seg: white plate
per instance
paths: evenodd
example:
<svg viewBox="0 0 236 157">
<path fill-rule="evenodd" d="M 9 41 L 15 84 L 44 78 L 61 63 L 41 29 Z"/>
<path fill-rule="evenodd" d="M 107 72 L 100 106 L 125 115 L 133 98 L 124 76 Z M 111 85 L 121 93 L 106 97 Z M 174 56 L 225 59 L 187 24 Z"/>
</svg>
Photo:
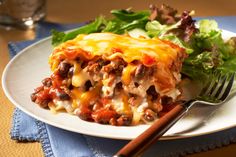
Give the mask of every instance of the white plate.
<svg viewBox="0 0 236 157">
<path fill-rule="evenodd" d="M 2 81 L 3 89 L 6 95 L 12 103 L 26 113 L 35 118 L 51 125 L 67 130 L 79 133 L 101 137 L 117 139 L 133 139 L 145 130 L 150 125 L 144 125 L 125 127 L 119 127 L 107 125 L 103 125 L 84 121 L 75 116 L 65 113 L 53 114 L 48 110 L 40 108 L 39 106 L 31 102 L 30 95 L 33 91 L 33 89 L 40 85 L 42 79 L 50 75 L 50 71 L 48 63 L 48 56 L 52 51 L 51 38 L 47 38 L 30 46 L 23 50 L 9 62 L 4 71 Z M 194 106 L 186 117 L 182 119 L 165 134 L 161 139 L 171 139 L 184 138 L 206 134 L 215 132 L 236 126 L 236 109 L 235 105 L 236 101 L 236 96 L 222 106 Z M 236 36 L 234 33 L 227 31 L 223 31 L 224 38 L 228 38 L 231 36 Z"/>
</svg>

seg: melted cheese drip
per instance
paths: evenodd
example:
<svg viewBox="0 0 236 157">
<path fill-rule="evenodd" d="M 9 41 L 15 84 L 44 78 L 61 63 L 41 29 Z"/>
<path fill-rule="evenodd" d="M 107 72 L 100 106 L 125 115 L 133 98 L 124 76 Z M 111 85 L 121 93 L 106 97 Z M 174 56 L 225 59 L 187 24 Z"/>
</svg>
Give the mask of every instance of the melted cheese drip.
<svg viewBox="0 0 236 157">
<path fill-rule="evenodd" d="M 131 64 L 130 64 L 126 66 L 123 71 L 122 78 L 121 77 L 122 82 L 126 85 L 130 84 L 131 80 L 131 75 L 134 71 L 136 68 L 136 66 Z"/>
</svg>

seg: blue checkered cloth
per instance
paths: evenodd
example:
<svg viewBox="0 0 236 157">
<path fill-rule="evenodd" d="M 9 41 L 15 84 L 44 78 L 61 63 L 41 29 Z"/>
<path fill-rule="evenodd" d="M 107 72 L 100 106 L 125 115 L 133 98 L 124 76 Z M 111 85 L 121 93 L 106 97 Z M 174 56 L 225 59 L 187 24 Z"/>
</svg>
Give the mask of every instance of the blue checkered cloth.
<svg viewBox="0 0 236 157">
<path fill-rule="evenodd" d="M 114 140 L 89 136 L 67 131 L 49 125 L 35 119 L 26 114 L 17 108 L 15 108 L 10 135 L 13 140 L 22 141 L 36 141 L 41 142 L 45 157 L 110 157 L 128 142 L 124 140 Z M 201 136 L 184 139 L 180 139 L 163 141 L 159 141 L 150 148 L 144 155 L 144 157 L 161 157 L 182 156 L 193 153 L 210 150 L 236 142 L 236 128 L 233 128 L 219 132 Z M 9 51 L 12 58 L 24 48 L 44 37 L 49 36 L 51 29 L 56 29 L 62 31 L 81 26 L 81 24 L 72 24 L 66 25 L 44 22 L 38 24 L 36 30 L 37 36 L 35 40 L 30 41 L 12 42 L 9 43 Z M 226 17 L 207 17 L 211 19 L 215 19 L 219 24 L 219 27 L 227 30 L 236 32 L 236 16 Z"/>
</svg>

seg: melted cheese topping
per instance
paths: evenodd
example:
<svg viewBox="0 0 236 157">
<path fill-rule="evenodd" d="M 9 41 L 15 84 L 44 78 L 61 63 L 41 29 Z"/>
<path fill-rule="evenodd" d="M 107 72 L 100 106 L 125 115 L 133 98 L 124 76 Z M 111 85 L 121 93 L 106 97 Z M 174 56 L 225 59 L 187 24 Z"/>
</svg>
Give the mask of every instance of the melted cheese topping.
<svg viewBox="0 0 236 157">
<path fill-rule="evenodd" d="M 121 57 L 128 63 L 133 62 L 131 61 L 137 60 L 141 61 L 144 65 L 149 66 L 156 64 L 160 64 L 165 63 L 165 65 L 170 65 L 177 57 L 179 52 L 183 51 L 183 49 L 169 42 L 163 41 L 157 38 L 148 39 L 142 38 L 133 38 L 129 36 L 125 35 L 120 35 L 109 33 L 92 33 L 94 34 L 85 35 L 83 34 L 79 35 L 74 39 L 66 42 L 62 44 L 55 48 L 52 54 L 49 59 L 49 62 L 53 71 L 54 71 L 58 64 L 58 60 L 67 59 L 75 59 L 78 55 L 87 59 L 91 59 L 97 56 L 101 56 L 105 59 L 112 60 L 117 57 Z"/>
<path fill-rule="evenodd" d="M 50 109 L 55 111 L 63 108 L 72 113 L 73 110 L 75 114 L 81 106 L 89 109 L 90 105 L 97 101 L 106 104 L 102 98 L 109 99 L 113 98 L 110 103 L 111 107 L 120 115 L 132 115 L 132 124 L 135 125 L 139 123 L 143 116 L 145 109 L 151 106 L 148 100 L 147 93 L 146 91 L 153 85 L 160 96 L 170 96 L 175 100 L 180 93 L 176 86 L 180 82 L 179 72 L 185 52 L 182 48 L 170 42 L 161 40 L 157 38 L 134 37 L 134 38 L 127 35 L 120 35 L 109 33 L 95 33 L 87 35 L 82 34 L 77 36 L 75 39 L 67 41 L 55 48 L 49 59 L 52 71 L 56 71 L 61 61 L 66 60 L 74 67 L 73 74 L 71 78 L 71 82 L 74 88 L 71 91 L 72 101 L 54 101 L 54 104 L 49 104 Z M 93 85 L 94 80 L 91 75 L 86 71 L 86 68 L 83 69 L 80 60 L 85 61 L 96 60 L 97 58 L 112 61 L 118 58 L 122 58 L 126 63 L 122 70 L 121 76 L 116 76 L 116 79 L 112 81 L 108 78 L 104 77 L 106 73 L 103 75 L 103 79 L 98 82 L 86 92 L 83 92 L 83 87 L 86 81 L 90 80 Z M 138 86 L 134 85 L 134 76 L 138 66 L 141 63 L 153 70 L 152 74 L 148 73 L 148 76 L 139 81 Z M 113 95 L 116 84 L 121 81 L 123 90 L 119 91 L 117 95 Z M 129 93 L 138 95 L 137 100 L 133 100 L 135 105 L 130 105 L 129 98 Z M 139 61 L 138 64 L 134 62 L 135 60 Z M 80 59 L 76 60 L 78 56 Z M 173 65 L 177 67 L 172 68 Z M 111 85 L 110 82 L 114 82 Z"/>
</svg>

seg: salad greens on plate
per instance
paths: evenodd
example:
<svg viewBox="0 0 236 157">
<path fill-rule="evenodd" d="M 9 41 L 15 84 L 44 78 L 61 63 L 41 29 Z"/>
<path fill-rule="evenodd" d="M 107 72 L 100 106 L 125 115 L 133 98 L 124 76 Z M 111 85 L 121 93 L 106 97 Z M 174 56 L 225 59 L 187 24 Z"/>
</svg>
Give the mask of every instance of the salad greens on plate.
<svg viewBox="0 0 236 157">
<path fill-rule="evenodd" d="M 204 19 L 197 22 L 190 16 L 194 14 L 194 12 L 184 11 L 181 15 L 174 9 L 166 5 L 162 5 L 159 9 L 155 5 L 151 5 L 149 10 L 135 12 L 130 9 L 122 10 L 112 10 L 111 13 L 114 17 L 107 20 L 104 16 L 100 16 L 88 24 L 78 28 L 71 32 L 67 33 L 52 30 L 52 44 L 55 46 L 66 41 L 74 38 L 79 34 L 85 34 L 99 32 L 110 32 L 118 34 L 131 33 L 139 34 L 150 38 L 157 37 L 164 40 L 168 40 L 176 44 L 185 49 L 189 56 L 183 63 L 182 74 L 195 80 L 200 79 L 204 79 L 208 76 L 216 71 L 221 72 L 236 72 L 236 37 L 232 37 L 226 41 L 222 38 L 222 30 L 219 29 L 216 21 L 212 20 Z"/>
</svg>

